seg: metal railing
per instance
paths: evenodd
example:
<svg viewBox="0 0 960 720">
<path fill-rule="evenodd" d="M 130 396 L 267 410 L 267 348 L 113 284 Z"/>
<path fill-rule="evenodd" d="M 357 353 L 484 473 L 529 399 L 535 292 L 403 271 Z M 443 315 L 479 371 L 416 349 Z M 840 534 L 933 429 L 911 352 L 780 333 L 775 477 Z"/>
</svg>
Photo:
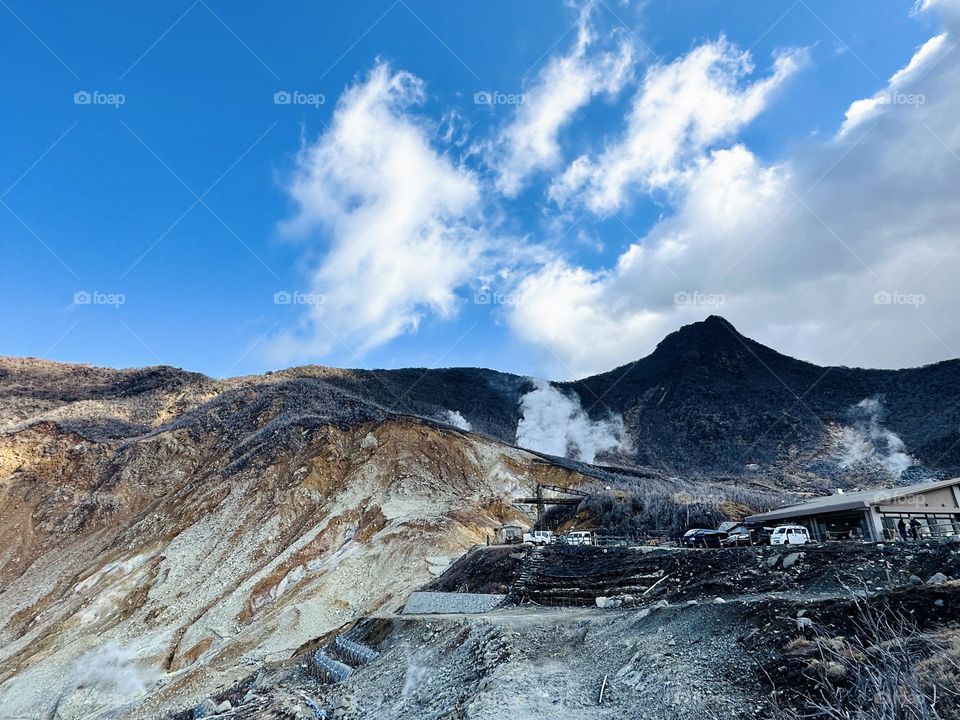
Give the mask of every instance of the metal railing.
<svg viewBox="0 0 960 720">
<path fill-rule="evenodd" d="M 960 521 L 953 521 L 944 519 L 934 521 L 916 528 L 919 541 L 960 536 Z M 898 527 L 890 528 L 885 526 L 884 531 L 885 538 L 889 540 L 903 540 Z M 908 524 L 906 530 L 906 541 L 914 540 L 912 530 L 909 524 L 910 518 L 904 518 Z"/>
</svg>

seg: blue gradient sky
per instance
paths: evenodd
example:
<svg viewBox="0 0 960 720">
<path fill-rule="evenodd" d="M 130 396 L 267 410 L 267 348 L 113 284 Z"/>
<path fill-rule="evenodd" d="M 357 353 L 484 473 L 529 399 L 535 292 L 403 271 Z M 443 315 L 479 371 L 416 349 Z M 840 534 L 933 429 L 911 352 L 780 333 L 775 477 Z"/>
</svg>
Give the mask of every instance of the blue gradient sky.
<svg viewBox="0 0 960 720">
<path fill-rule="evenodd" d="M 362 337 L 286 357 L 270 351 L 277 335 L 303 331 L 303 308 L 274 303 L 277 291 L 317 291 L 311 275 L 331 246 L 323 227 L 293 239 L 279 229 L 299 212 L 289 190 L 299 151 L 327 132 L 342 92 L 367 77 L 378 61 L 422 79 L 427 96 L 411 112 L 423 123 L 433 123 L 434 149 L 489 184 L 483 153 L 466 149 L 497 136 L 515 108 L 474 104 L 477 91 L 524 92 L 551 58 L 570 51 L 580 8 L 555 0 L 461 3 L 426 1 L 289 2 L 47 3 L 5 0 L 0 12 L 0 59 L 6 67 L 0 124 L 0 353 L 115 366 L 170 364 L 219 376 L 252 373 L 300 362 L 371 367 L 477 365 L 531 374 L 569 375 L 622 360 L 617 354 L 580 364 L 557 347 L 522 336 L 500 306 L 475 303 L 476 283 L 454 283 L 454 312 L 422 311 L 418 325 L 361 352 Z M 779 163 L 812 141 L 836 134 L 852 101 L 873 95 L 941 26 L 937 15 L 911 15 L 912 1 L 766 0 L 622 3 L 611 0 L 593 7 L 590 23 L 598 38 L 620 34 L 636 48 L 634 85 L 581 109 L 562 132 L 564 161 L 553 171 L 535 175 L 515 198 L 485 192 L 485 218 L 516 247 L 539 249 L 593 274 L 615 268 L 621 255 L 675 209 L 671 192 L 635 192 L 614 217 L 561 211 L 544 195 L 552 179 L 577 155 L 603 146 L 622 127 L 635 86 L 648 67 L 673 62 L 699 45 L 724 37 L 753 56 L 755 78 L 770 74 L 775 52 L 806 47 L 810 61 L 736 137 L 763 163 Z M 877 343 L 851 359 L 879 366 L 952 357 L 947 342 L 931 344 L 923 357 L 884 358 Z M 694 316 L 668 315 L 650 333 L 631 339 L 625 358 L 650 352 L 655 335 Z M 455 111 L 470 140 L 458 149 L 441 141 L 443 116 Z M 278 90 L 323 94 L 325 102 L 317 107 L 274 104 Z M 731 320 L 772 343 L 781 337 L 770 324 L 732 311 Z M 74 303 L 75 292 L 123 294 L 122 305 Z M 123 94 L 123 105 L 75 103 L 75 92 Z M 811 350 L 806 355 L 821 362 L 830 353 Z M 530 260 L 525 269 L 534 273 L 543 261 Z"/>
</svg>

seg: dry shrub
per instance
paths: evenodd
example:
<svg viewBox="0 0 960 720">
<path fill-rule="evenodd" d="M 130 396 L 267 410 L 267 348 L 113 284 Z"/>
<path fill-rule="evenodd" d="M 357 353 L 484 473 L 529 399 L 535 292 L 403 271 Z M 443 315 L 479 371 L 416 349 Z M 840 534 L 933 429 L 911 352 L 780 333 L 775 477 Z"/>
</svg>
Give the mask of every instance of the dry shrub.
<svg viewBox="0 0 960 720">
<path fill-rule="evenodd" d="M 803 637 L 798 637 L 791 640 L 784 646 L 783 650 L 784 654 L 791 656 L 809 656 L 814 652 L 816 645 L 810 640 Z"/>
<path fill-rule="evenodd" d="M 944 720 L 960 720 L 960 629 L 954 627 L 942 631 L 933 636 L 932 641 L 937 645 L 937 651 L 918 663 L 916 669 L 920 681 L 930 694 L 938 696 L 938 705 Z"/>
<path fill-rule="evenodd" d="M 790 710 L 779 713 L 784 720 L 811 718 L 822 720 L 960 720 L 960 696 L 958 692 L 958 674 L 960 655 L 960 634 L 955 630 L 939 637 L 921 633 L 909 620 L 882 615 L 858 600 L 858 632 L 852 637 L 816 637 L 811 641 L 800 638 L 790 642 L 784 650 L 806 663 L 804 674 L 808 681 L 804 697 L 800 699 L 801 711 Z"/>
</svg>

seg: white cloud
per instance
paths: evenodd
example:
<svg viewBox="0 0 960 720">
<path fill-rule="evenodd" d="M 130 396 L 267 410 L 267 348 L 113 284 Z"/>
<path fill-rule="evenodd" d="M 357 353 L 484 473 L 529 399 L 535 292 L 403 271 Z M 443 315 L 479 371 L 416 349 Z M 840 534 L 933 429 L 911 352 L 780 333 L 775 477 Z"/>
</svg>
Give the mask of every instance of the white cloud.
<svg viewBox="0 0 960 720">
<path fill-rule="evenodd" d="M 289 232 L 326 241 L 326 252 L 311 278 L 311 291 L 323 295 L 324 303 L 312 305 L 299 333 L 277 338 L 273 344 L 274 354 L 286 358 L 324 354 L 341 342 L 364 352 L 416 328 L 427 312 L 450 318 L 456 311 L 455 289 L 476 276 L 489 245 L 482 230 L 481 193 L 477 176 L 438 153 L 430 143 L 430 131 L 407 112 L 425 99 L 423 81 L 406 72 L 394 72 L 387 64 L 378 63 L 366 79 L 347 90 L 338 103 L 330 128 L 301 151 L 296 170 L 288 189 L 297 206 L 297 214 L 285 227 Z"/>
<path fill-rule="evenodd" d="M 755 71 L 750 55 L 725 39 L 702 45 L 670 64 L 654 66 L 647 71 L 641 87 L 633 99 L 624 133 L 594 160 L 583 155 L 575 160 L 550 188 L 549 196 L 562 206 L 577 198 L 593 211 L 600 213 L 616 210 L 628 201 L 631 190 L 649 191 L 669 186 L 681 180 L 706 149 L 732 137 L 766 107 L 775 91 L 804 64 L 807 52 L 800 50 L 782 53 L 775 58 L 773 73 L 752 83 L 744 82 Z"/>
<path fill-rule="evenodd" d="M 845 120 L 837 134 L 840 139 L 853 129 L 878 116 L 886 107 L 924 103 L 926 98 L 915 93 L 909 93 L 904 90 L 911 86 L 928 68 L 932 67 L 946 47 L 947 34 L 943 33 L 928 40 L 914 55 L 908 65 L 896 72 L 890 79 L 887 88 L 870 97 L 852 102 L 846 113 Z"/>
<path fill-rule="evenodd" d="M 524 103 L 518 106 L 514 118 L 487 149 L 489 160 L 495 171 L 497 189 L 508 196 L 515 196 L 535 172 L 557 166 L 563 159 L 558 137 L 561 131 L 573 118 L 576 112 L 589 103 L 593 97 L 603 94 L 612 95 L 619 92 L 632 75 L 633 49 L 626 39 L 616 38 L 614 50 L 600 52 L 595 49 L 596 37 L 589 18 L 594 3 L 588 3 L 582 9 L 577 26 L 577 39 L 572 49 L 565 55 L 550 59 L 531 86 L 524 89 Z"/>
<path fill-rule="evenodd" d="M 731 102 L 737 122 L 678 121 L 667 125 L 686 129 L 662 135 L 668 151 L 648 150 L 619 171 L 615 155 L 576 168 L 593 208 L 611 208 L 622 202 L 638 165 L 646 168 L 646 188 L 681 175 L 683 180 L 673 188 L 674 211 L 624 252 L 612 268 L 592 271 L 559 259 L 524 280 L 509 322 L 517 335 L 559 359 L 553 369 L 567 378 L 606 369 L 649 353 L 665 332 L 713 313 L 724 315 L 747 334 L 791 354 L 822 363 L 898 367 L 954 356 L 960 349 L 960 328 L 951 319 L 960 297 L 955 279 L 960 272 L 960 103 L 960 54 L 956 24 L 947 23 L 947 32 L 924 45 L 879 94 L 895 92 L 924 97 L 922 104 L 885 106 L 867 123 L 848 120 L 836 139 L 803 142 L 779 163 L 765 164 L 742 144 L 697 155 L 708 143 L 694 138 L 721 139 L 752 116 L 763 101 L 736 99 L 744 90 L 719 93 L 720 104 Z M 676 292 L 696 295 L 694 304 L 676 304 Z M 774 73 L 766 90 L 754 90 L 763 98 L 776 83 Z M 712 81 L 720 88 L 731 87 L 729 79 Z"/>
</svg>

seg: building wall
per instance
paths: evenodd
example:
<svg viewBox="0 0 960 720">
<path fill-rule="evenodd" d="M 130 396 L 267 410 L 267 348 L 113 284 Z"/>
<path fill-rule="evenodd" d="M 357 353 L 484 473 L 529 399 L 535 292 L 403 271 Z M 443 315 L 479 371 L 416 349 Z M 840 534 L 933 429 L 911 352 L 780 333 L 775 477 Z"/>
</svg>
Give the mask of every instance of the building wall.
<svg viewBox="0 0 960 720">
<path fill-rule="evenodd" d="M 933 491 L 897 498 L 895 502 L 888 502 L 878 506 L 879 510 L 883 512 L 949 512 L 958 509 L 957 497 L 954 491 L 956 486 L 950 486 Z"/>
</svg>

